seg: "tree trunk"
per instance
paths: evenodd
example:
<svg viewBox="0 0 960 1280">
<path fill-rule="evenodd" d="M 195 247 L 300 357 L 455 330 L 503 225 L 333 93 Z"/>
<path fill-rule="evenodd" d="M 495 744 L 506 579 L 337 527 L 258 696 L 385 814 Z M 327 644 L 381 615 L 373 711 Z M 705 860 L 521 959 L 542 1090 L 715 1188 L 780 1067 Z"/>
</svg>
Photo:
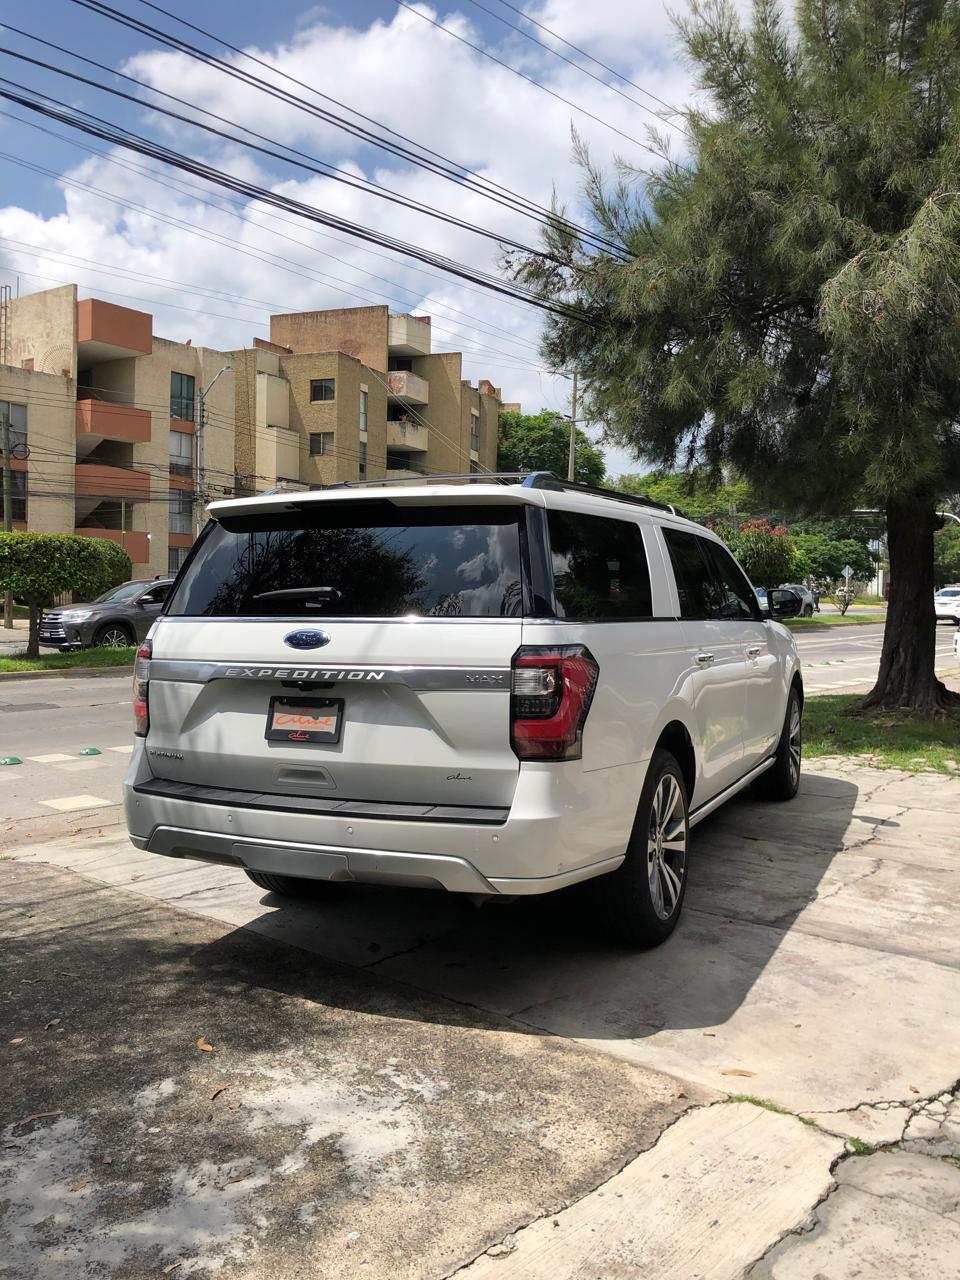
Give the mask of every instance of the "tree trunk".
<svg viewBox="0 0 960 1280">
<path fill-rule="evenodd" d="M 888 610 L 877 682 L 864 703 L 865 707 L 909 710 L 924 716 L 933 716 L 953 706 L 960 706 L 960 696 L 947 690 L 935 674 L 936 618 L 933 602 L 934 586 L 933 536 L 936 526 L 936 514 L 928 497 L 918 496 L 888 500 L 886 507 L 890 578 Z"/>
<path fill-rule="evenodd" d="M 32 599 L 28 599 L 29 619 L 29 626 L 26 656 L 34 658 L 39 656 L 39 625 L 41 606 Z"/>
</svg>

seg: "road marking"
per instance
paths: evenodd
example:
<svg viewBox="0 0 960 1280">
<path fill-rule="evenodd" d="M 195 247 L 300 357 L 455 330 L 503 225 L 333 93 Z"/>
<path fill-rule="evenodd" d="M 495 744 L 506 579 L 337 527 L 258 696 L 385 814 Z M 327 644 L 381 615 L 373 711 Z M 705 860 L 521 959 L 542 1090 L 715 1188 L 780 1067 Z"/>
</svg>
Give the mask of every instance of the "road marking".
<svg viewBox="0 0 960 1280">
<path fill-rule="evenodd" d="M 108 747 L 107 750 L 113 752 L 124 754 L 131 754 L 134 748 L 132 744 L 128 745 Z"/>
<path fill-rule="evenodd" d="M 59 753 L 49 754 L 27 757 L 29 761 L 40 764 L 50 764 L 73 761 L 74 757 L 68 754 Z"/>
<path fill-rule="evenodd" d="M 79 772 L 92 770 L 96 770 L 100 768 L 100 761 L 93 759 L 86 759 L 78 760 L 74 759 L 67 763 L 59 763 L 55 766 L 59 771 L 66 772 Z"/>
<path fill-rule="evenodd" d="M 57 811 L 64 812 L 102 807 L 109 807 L 115 802 L 87 794 L 82 794 L 54 799 L 38 801 L 42 806 L 51 808 Z"/>
</svg>

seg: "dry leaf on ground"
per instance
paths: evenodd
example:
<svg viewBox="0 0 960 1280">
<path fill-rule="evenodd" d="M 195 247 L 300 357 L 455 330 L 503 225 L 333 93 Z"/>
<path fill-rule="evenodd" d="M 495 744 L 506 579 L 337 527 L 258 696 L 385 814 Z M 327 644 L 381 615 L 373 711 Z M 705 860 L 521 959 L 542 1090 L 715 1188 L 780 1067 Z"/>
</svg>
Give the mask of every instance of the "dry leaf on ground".
<svg viewBox="0 0 960 1280">
<path fill-rule="evenodd" d="M 229 1184 L 236 1183 L 250 1177 L 253 1172 L 252 1168 L 237 1172 L 226 1179 L 226 1183 Z"/>
<path fill-rule="evenodd" d="M 213 1101 L 225 1091 L 231 1087 L 229 1084 L 225 1084 L 216 1088 L 210 1096 L 210 1100 Z"/>
<path fill-rule="evenodd" d="M 214 1052 L 214 1046 L 207 1041 L 202 1035 L 197 1039 L 196 1044 L 198 1049 L 204 1052 Z"/>
<path fill-rule="evenodd" d="M 725 1076 L 746 1077 L 753 1077 L 756 1073 L 748 1070 L 740 1069 L 729 1069 L 721 1072 L 721 1074 Z"/>
</svg>

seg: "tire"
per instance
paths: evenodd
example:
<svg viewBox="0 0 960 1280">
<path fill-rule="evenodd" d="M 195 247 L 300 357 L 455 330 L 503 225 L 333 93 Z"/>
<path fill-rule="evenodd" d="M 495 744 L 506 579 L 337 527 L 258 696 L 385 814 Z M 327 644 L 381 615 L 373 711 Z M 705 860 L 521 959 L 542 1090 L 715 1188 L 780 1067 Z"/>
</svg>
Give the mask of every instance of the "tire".
<svg viewBox="0 0 960 1280">
<path fill-rule="evenodd" d="M 790 691 L 783 725 L 776 752 L 774 764 L 754 782 L 752 789 L 757 796 L 766 800 L 781 801 L 791 801 L 799 791 L 802 756 L 802 706 L 798 690 L 794 684 Z"/>
<path fill-rule="evenodd" d="M 302 877 L 245 870 L 247 877 L 258 887 L 266 891 L 283 896 L 296 897 L 308 896 L 327 886 L 329 882 Z"/>
<path fill-rule="evenodd" d="M 120 623 L 106 623 L 98 629 L 95 634 L 93 644 L 98 647 L 129 647 L 135 642 L 126 626 Z"/>
<path fill-rule="evenodd" d="M 606 925 L 605 935 L 631 948 L 646 949 L 659 945 L 671 935 L 679 919 L 686 890 L 689 847 L 688 801 L 683 773 L 673 754 L 658 748 L 653 755 L 641 795 L 625 860 L 616 871 L 591 882 Z"/>
<path fill-rule="evenodd" d="M 812 605 L 807 605 L 803 608 L 801 616 L 806 617 L 813 617 L 814 609 Z"/>
</svg>

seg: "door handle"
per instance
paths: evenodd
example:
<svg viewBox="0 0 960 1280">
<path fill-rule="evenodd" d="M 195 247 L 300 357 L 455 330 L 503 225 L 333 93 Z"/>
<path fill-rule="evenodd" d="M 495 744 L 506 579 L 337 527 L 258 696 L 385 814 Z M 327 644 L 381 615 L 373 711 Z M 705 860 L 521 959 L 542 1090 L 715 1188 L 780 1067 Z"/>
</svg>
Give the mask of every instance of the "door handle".
<svg viewBox="0 0 960 1280">
<path fill-rule="evenodd" d="M 756 658 L 761 653 L 763 646 L 758 644 L 747 647 L 746 652 L 747 656 L 751 658 Z"/>
<path fill-rule="evenodd" d="M 715 656 L 713 653 L 705 652 L 697 652 L 695 660 L 698 665 L 705 666 L 711 665 L 715 661 Z"/>
</svg>

